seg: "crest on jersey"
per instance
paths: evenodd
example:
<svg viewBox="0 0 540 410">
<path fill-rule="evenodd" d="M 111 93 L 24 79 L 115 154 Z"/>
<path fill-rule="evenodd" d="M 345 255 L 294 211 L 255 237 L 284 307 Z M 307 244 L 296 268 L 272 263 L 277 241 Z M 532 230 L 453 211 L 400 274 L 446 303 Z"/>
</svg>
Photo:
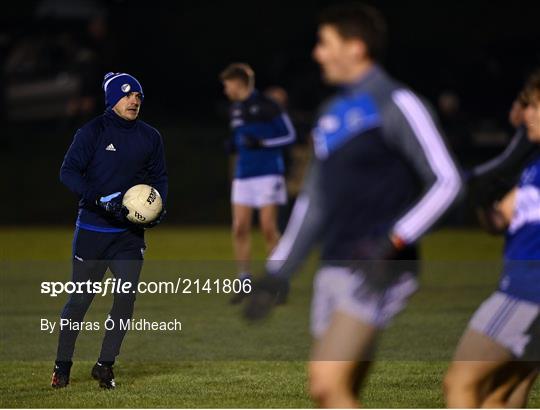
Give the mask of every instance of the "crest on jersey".
<svg viewBox="0 0 540 410">
<path fill-rule="evenodd" d="M 249 109 L 250 113 L 254 115 L 255 113 L 256 115 L 259 110 L 259 106 L 257 105 L 252 105 Z"/>
<path fill-rule="evenodd" d="M 328 133 L 333 133 L 337 131 L 339 129 L 340 125 L 340 120 L 338 116 L 334 115 L 326 115 L 322 117 L 321 117 L 319 121 L 318 125 L 323 132 Z"/>
<path fill-rule="evenodd" d="M 121 87 L 122 92 L 127 93 L 129 92 L 131 88 L 130 84 L 126 83 L 127 84 L 123 84 Z"/>
<path fill-rule="evenodd" d="M 348 110 L 345 114 L 345 122 L 346 126 L 349 130 L 353 130 L 362 127 L 364 122 L 365 112 L 360 108 L 356 107 Z"/>
</svg>

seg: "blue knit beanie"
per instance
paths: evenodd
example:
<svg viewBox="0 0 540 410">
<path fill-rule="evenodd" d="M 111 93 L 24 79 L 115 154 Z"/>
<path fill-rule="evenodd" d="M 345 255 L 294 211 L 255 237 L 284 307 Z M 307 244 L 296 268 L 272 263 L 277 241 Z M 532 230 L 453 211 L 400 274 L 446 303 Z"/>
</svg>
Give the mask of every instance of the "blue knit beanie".
<svg viewBox="0 0 540 410">
<path fill-rule="evenodd" d="M 115 72 L 109 72 L 104 76 L 104 80 L 102 85 L 105 95 L 105 104 L 107 108 L 114 107 L 119 100 L 131 92 L 137 92 L 141 93 L 141 98 L 144 99 L 144 95 L 142 87 L 138 80 L 134 77 L 126 73 Z"/>
</svg>

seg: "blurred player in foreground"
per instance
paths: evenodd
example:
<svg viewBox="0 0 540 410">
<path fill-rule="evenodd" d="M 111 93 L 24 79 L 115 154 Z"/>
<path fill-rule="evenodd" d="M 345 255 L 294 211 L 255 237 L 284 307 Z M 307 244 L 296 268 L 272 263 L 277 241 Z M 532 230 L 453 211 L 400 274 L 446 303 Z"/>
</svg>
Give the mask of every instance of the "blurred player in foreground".
<svg viewBox="0 0 540 410">
<path fill-rule="evenodd" d="M 103 80 L 106 108 L 105 112 L 78 129 L 73 141 L 65 156 L 60 173 L 60 180 L 80 198 L 78 215 L 73 243 L 72 282 L 101 282 L 108 268 L 116 278 L 125 283 L 130 282 L 135 290 L 139 279 L 145 249 L 144 228 L 153 227 L 159 223 L 165 211 L 156 220 L 145 226 L 131 224 L 125 217 L 128 212 L 122 204 L 123 194 L 132 186 L 143 183 L 154 186 L 166 202 L 168 183 L 162 139 L 158 131 L 138 118 L 144 95 L 139 81 L 127 73 L 108 73 Z M 108 318 L 115 323 L 114 329 L 106 331 L 99 358 L 91 373 L 102 388 L 113 389 L 115 385 L 113 366 L 126 332 L 120 328 L 119 321 L 132 318 L 136 293 L 128 293 L 115 293 L 113 305 Z M 79 330 L 67 326 L 61 328 L 56 359 L 51 383 L 53 388 L 62 388 L 68 385 L 75 344 Z M 61 314 L 61 318 L 76 322 L 82 322 L 95 294 L 87 292 L 71 294 Z"/>
<path fill-rule="evenodd" d="M 231 195 L 233 224 L 233 241 L 235 257 L 238 264 L 239 276 L 241 280 L 250 279 L 251 229 L 254 208 L 259 210 L 259 222 L 268 253 L 274 248 L 280 236 L 277 224 L 278 206 L 287 202 L 286 186 L 284 176 L 285 170 L 282 147 L 295 142 L 295 130 L 288 116 L 277 103 L 255 90 L 255 74 L 247 64 L 236 63 L 230 65 L 221 72 L 220 76 L 224 89 L 224 93 L 231 102 L 230 111 L 230 126 L 233 132 L 231 144 L 232 150 L 238 154 Z M 231 303 L 239 303 L 246 294 L 240 293 L 231 298 Z"/>
<path fill-rule="evenodd" d="M 244 313 L 248 319 L 258 319 L 267 315 L 276 298 L 316 242 L 322 240 L 321 265 L 315 277 L 311 314 L 311 327 L 314 340 L 309 372 L 310 393 L 320 407 L 358 407 L 358 390 L 369 369 L 377 338 L 393 317 L 401 311 L 417 288 L 416 269 L 416 242 L 458 199 L 462 187 L 460 174 L 445 144 L 429 108 L 415 93 L 389 76 L 378 63 L 384 48 L 386 27 L 382 16 L 372 7 L 360 5 L 334 6 L 322 14 L 314 57 L 321 67 L 325 82 L 341 87 L 337 94 L 323 106 L 314 131 L 315 159 L 302 192 L 298 198 L 285 233 L 267 262 L 267 275 L 256 283 Z"/>
<path fill-rule="evenodd" d="M 454 359 L 446 375 L 444 384 L 446 400 L 449 407 L 517 408 L 525 406 L 530 389 L 538 374 L 540 362 L 540 153 L 537 149 L 536 154 L 526 165 L 515 188 L 500 201 L 485 212 L 484 223 L 489 223 L 491 232 L 505 232 L 504 267 L 498 289 L 478 309 L 472 318 L 457 348 Z M 524 123 L 527 130 L 526 134 L 531 143 L 540 146 L 540 72 L 531 77 L 525 89 Z"/>
</svg>

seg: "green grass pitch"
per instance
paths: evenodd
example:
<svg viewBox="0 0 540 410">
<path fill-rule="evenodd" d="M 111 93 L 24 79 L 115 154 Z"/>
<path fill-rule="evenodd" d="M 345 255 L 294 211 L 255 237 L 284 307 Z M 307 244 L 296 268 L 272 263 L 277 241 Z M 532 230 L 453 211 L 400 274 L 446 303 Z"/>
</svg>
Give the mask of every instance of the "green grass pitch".
<svg viewBox="0 0 540 410">
<path fill-rule="evenodd" d="M 186 407 L 313 407 L 306 390 L 306 365 L 303 359 L 309 340 L 307 328 L 312 276 L 314 269 L 313 259 L 294 280 L 290 302 L 277 310 L 267 325 L 252 330 L 239 319 L 238 308 L 228 306 L 226 296 L 179 299 L 175 297 L 138 297 L 134 315 L 145 313 L 159 318 L 180 310 L 186 325 L 180 335 L 166 338 L 128 334 L 116 370 L 118 388 L 114 391 L 101 391 L 89 375 L 101 335 L 79 337 L 70 387 L 54 392 L 49 386 L 57 334 L 45 337 L 28 330 L 40 314 L 54 319 L 65 300 L 65 295 L 55 299 L 39 296 L 37 283 L 55 263 L 70 262 L 72 230 L 68 228 L 0 228 L 1 295 L 0 302 L 1 356 L 0 407 Z M 413 298 L 407 310 L 400 315 L 382 338 L 379 354 L 382 360 L 375 365 L 362 394 L 362 401 L 366 407 L 443 407 L 441 380 L 454 347 L 472 312 L 494 288 L 498 279 L 497 262 L 500 258 L 501 240 L 473 230 L 445 230 L 428 235 L 422 242 L 422 252 L 426 262 L 422 270 L 421 289 Z M 177 266 L 180 261 L 226 261 L 231 259 L 230 231 L 225 227 L 196 227 L 176 228 L 160 227 L 147 233 L 148 248 L 142 280 L 153 280 L 153 272 Z M 110 300 L 97 300 L 87 315 L 97 318 L 106 313 Z M 540 388 L 537 383 L 531 395 L 529 407 L 540 407 Z M 264 258 L 261 236 L 256 234 L 253 242 L 256 258 Z M 32 266 L 27 276 L 14 274 L 13 266 Z M 50 274 L 58 280 L 69 280 L 69 271 L 62 270 Z M 207 360 L 208 348 L 216 352 L 216 360 Z M 31 298 L 23 310 L 18 305 L 26 298 Z M 209 321 L 208 315 L 216 315 L 217 319 Z"/>
</svg>

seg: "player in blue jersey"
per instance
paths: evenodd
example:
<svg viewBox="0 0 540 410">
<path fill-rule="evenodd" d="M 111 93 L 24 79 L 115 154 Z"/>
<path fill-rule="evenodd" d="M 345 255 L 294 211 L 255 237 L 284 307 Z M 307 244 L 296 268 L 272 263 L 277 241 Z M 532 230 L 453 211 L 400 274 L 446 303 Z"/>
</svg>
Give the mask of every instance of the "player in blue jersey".
<svg viewBox="0 0 540 410">
<path fill-rule="evenodd" d="M 478 309 L 472 318 L 457 348 L 454 359 L 445 377 L 445 394 L 448 407 L 478 407 L 489 408 L 500 407 L 513 408 L 525 406 L 529 390 L 537 377 L 540 360 L 540 153 L 536 154 L 526 165 L 515 188 L 486 214 L 485 220 L 491 225 L 490 231 L 505 231 L 504 264 L 498 288 Z M 540 71 L 529 79 L 525 89 L 527 105 L 524 112 L 524 120 L 529 141 L 540 146 Z"/>
<path fill-rule="evenodd" d="M 515 129 L 514 135 L 505 150 L 495 157 L 486 162 L 476 166 L 466 173 L 476 211 L 482 224 L 484 217 L 484 211 L 490 208 L 492 204 L 506 195 L 515 185 L 524 166 L 532 158 L 540 153 L 540 146 L 528 140 L 526 128 L 523 122 L 523 114 L 525 107 L 524 98 L 525 94 L 522 90 L 512 105 L 509 115 L 509 120 Z"/>
<path fill-rule="evenodd" d="M 251 230 L 254 209 L 258 209 L 260 226 L 266 245 L 267 253 L 274 248 L 280 236 L 277 225 L 278 205 L 286 204 L 287 199 L 284 169 L 283 147 L 295 142 L 295 130 L 286 112 L 281 109 L 279 105 L 255 89 L 255 78 L 253 70 L 245 63 L 233 63 L 223 70 L 220 75 L 225 94 L 231 102 L 230 111 L 230 125 L 232 132 L 231 146 L 237 154 L 236 165 L 231 195 L 233 226 L 233 242 L 235 257 L 238 264 L 239 277 L 243 280 L 250 278 Z M 232 298 L 230 303 L 239 303 L 244 295 L 243 293 Z"/>
<path fill-rule="evenodd" d="M 259 319 L 268 314 L 275 301 L 287 287 L 288 280 L 318 241 L 322 244 L 320 265 L 315 277 L 311 311 L 311 329 L 314 340 L 309 370 L 310 393 L 319 407 L 357 407 L 360 386 L 367 376 L 378 338 L 391 321 L 405 306 L 417 287 L 417 242 L 459 198 L 462 185 L 459 171 L 447 148 L 429 106 L 409 88 L 392 78 L 379 64 L 384 47 L 386 28 L 384 20 L 376 9 L 362 4 L 332 6 L 322 14 L 314 57 L 319 64 L 326 83 L 339 87 L 336 93 L 322 108 L 314 129 L 314 160 L 302 191 L 296 202 L 286 229 L 266 265 L 267 275 L 256 282 L 244 312 L 248 319 Z"/>
<path fill-rule="evenodd" d="M 103 80 L 106 108 L 105 112 L 78 129 L 61 166 L 60 179 L 80 200 L 72 253 L 72 282 L 101 282 L 108 268 L 123 283 L 129 282 L 136 289 L 143 262 L 143 255 L 145 250 L 144 229 L 158 225 L 165 211 L 156 220 L 145 226 L 131 224 L 125 217 L 127 210 L 122 204 L 122 195 L 132 186 L 143 183 L 155 187 L 161 195 L 165 204 L 168 188 L 168 182 L 162 138 L 158 131 L 138 118 L 144 96 L 142 86 L 136 78 L 126 73 L 108 73 Z M 114 293 L 114 301 L 108 319 L 116 326 L 106 331 L 98 360 L 91 373 L 102 388 L 113 389 L 115 385 L 113 366 L 126 332 L 119 325 L 121 320 L 127 320 L 132 317 L 136 293 Z M 66 326 L 60 329 L 57 353 L 51 384 L 54 389 L 68 386 L 78 328 Z M 61 314 L 61 320 L 81 323 L 95 295 L 87 291 L 71 294 Z"/>
</svg>

